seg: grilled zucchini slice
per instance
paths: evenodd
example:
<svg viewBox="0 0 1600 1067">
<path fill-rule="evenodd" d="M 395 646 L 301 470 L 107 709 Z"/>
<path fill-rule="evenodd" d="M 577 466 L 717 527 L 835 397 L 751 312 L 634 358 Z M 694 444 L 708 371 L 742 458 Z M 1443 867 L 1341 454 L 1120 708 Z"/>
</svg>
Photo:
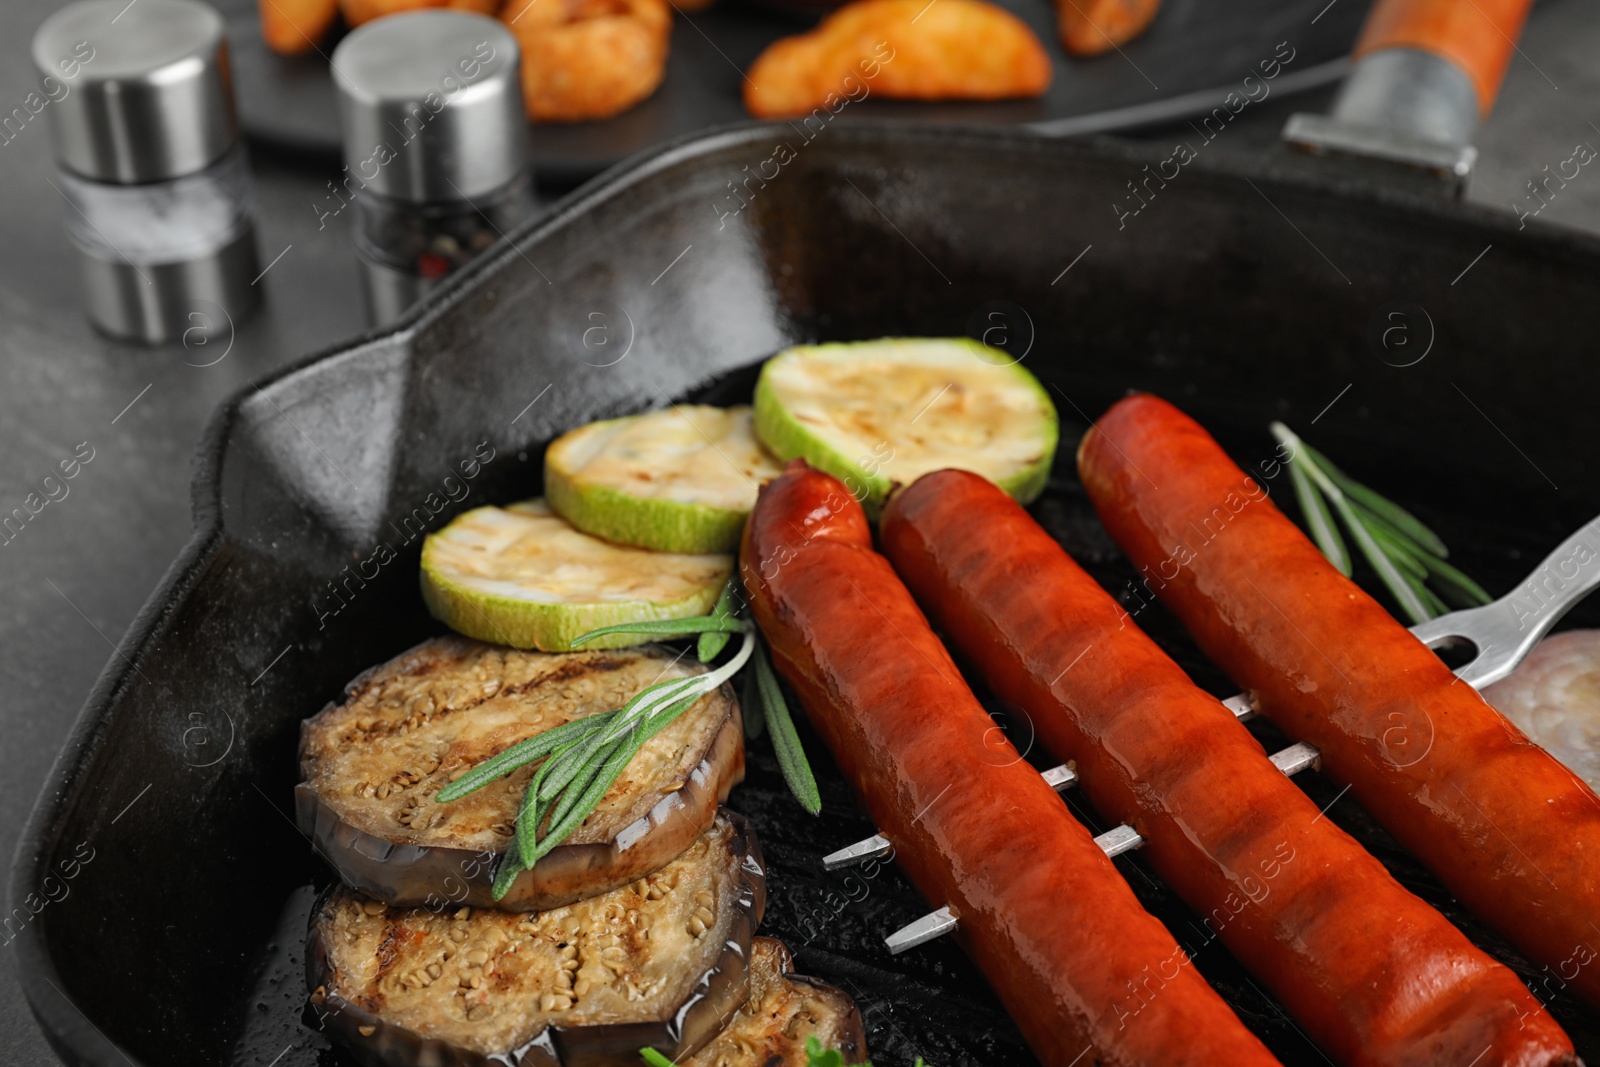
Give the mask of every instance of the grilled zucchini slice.
<svg viewBox="0 0 1600 1067">
<path fill-rule="evenodd" d="M 706 614 L 713 607 L 734 566 L 732 555 L 659 553 L 609 542 L 580 531 L 538 499 L 504 507 L 483 507 L 466 512 L 426 539 L 422 553 L 422 591 L 430 612 L 457 632 L 486 641 L 550 652 L 571 651 L 573 638 L 600 627 L 639 620 L 680 618 Z M 617 633 L 586 643 L 586 649 L 623 647 L 643 643 L 647 638 Z"/>
<path fill-rule="evenodd" d="M 682 405 L 647 414 L 593 423 L 567 433 L 550 445 L 545 458 L 545 489 L 550 506 L 580 530 L 614 542 L 668 552 L 699 553 L 734 552 L 760 486 L 781 473 L 781 467 L 754 436 L 751 408 Z"/>
<path fill-rule="evenodd" d="M 750 996 L 737 1015 L 711 1043 L 682 1063 L 682 1067 L 808 1067 L 807 1038 L 815 1036 L 824 1049 L 839 1049 L 844 1064 L 858 1064 L 867 1060 L 865 1035 L 861 1015 L 852 999 L 839 990 L 811 978 L 792 974 L 793 958 L 780 940 L 758 936 L 753 943 L 750 965 Z"/>
<path fill-rule="evenodd" d="M 755 391 L 754 418 L 757 435 L 783 461 L 798 457 L 843 481 L 875 519 L 894 484 L 907 484 L 934 470 L 957 467 L 983 475 L 1026 504 L 1043 490 L 1058 442 L 1058 418 L 1052 401 L 1037 379 L 1006 353 L 967 339 L 912 338 L 794 347 L 778 354 L 764 365 Z"/>
<path fill-rule="evenodd" d="M 704 672 L 692 657 L 675 657 L 659 646 L 593 653 L 536 654 L 449 636 L 431 640 L 353 680 L 344 699 L 302 724 L 300 758 L 303 781 L 296 789 L 297 822 L 346 883 L 379 900 L 400 905 L 465 904 L 522 911 L 555 907 L 631 882 L 671 862 L 712 824 L 718 804 L 743 776 L 744 760 L 738 705 L 727 685 L 704 697 L 643 747 L 580 828 L 516 880 L 506 897 L 495 903 L 491 894 L 494 864 L 510 842 L 518 803 L 534 768 L 530 765 L 455 802 L 438 804 L 432 797 L 450 780 L 512 744 L 583 716 L 614 709 L 652 682 Z"/>
<path fill-rule="evenodd" d="M 467 908 L 394 908 L 337 887 L 314 909 L 308 937 L 307 978 L 312 1003 L 329 1034 L 369 1067 L 501 1067 L 508 1062 L 524 1067 L 638 1067 L 638 1049 L 648 1045 L 675 1059 L 692 1055 L 722 1030 L 749 996 L 748 967 L 751 938 L 766 903 L 763 865 L 754 834 L 739 816 L 726 812 L 682 856 L 649 878 L 566 907 L 526 914 Z"/>
</svg>

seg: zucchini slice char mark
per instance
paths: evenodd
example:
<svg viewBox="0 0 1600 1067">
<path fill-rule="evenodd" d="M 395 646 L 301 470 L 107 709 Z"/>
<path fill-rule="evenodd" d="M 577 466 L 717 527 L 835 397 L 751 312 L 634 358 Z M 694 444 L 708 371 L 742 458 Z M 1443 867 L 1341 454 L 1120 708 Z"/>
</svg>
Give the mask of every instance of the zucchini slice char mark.
<svg viewBox="0 0 1600 1067">
<path fill-rule="evenodd" d="M 764 868 L 754 834 L 739 816 L 724 811 L 685 854 L 645 879 L 573 905 L 530 914 L 468 908 L 393 908 L 339 886 L 313 911 L 307 956 L 308 988 L 325 1030 L 370 1067 L 485 1067 L 490 1063 L 537 1067 L 638 1067 L 640 1048 L 649 1044 L 676 1061 L 697 1052 L 731 1021 L 749 994 L 748 966 L 752 936 L 765 904 Z"/>
<path fill-rule="evenodd" d="M 845 1064 L 857 1064 L 867 1060 L 863 1023 L 855 1002 L 841 991 L 809 977 L 792 974 L 793 960 L 786 946 L 773 938 L 757 937 L 754 942 L 749 967 L 751 993 L 743 1008 L 711 1043 L 682 1063 L 682 1067 L 806 1067 L 811 1062 L 806 1050 L 807 1037 L 815 1036 L 824 1049 L 838 1049 Z"/>
<path fill-rule="evenodd" d="M 296 790 L 297 822 L 348 884 L 371 897 L 396 905 L 462 904 L 525 911 L 554 908 L 631 882 L 668 864 L 713 823 L 717 806 L 743 776 L 743 744 L 737 703 L 727 685 L 706 697 L 644 745 L 583 825 L 521 876 L 499 904 L 491 899 L 493 868 L 511 840 L 516 810 L 534 767 L 530 765 L 457 801 L 439 805 L 432 798 L 449 781 L 516 742 L 587 715 L 616 709 L 650 683 L 704 671 L 691 657 L 676 657 L 658 646 L 601 652 L 553 654 L 519 651 L 451 636 L 428 641 L 353 680 L 343 704 L 331 705 L 301 726 L 301 783 Z"/>
</svg>

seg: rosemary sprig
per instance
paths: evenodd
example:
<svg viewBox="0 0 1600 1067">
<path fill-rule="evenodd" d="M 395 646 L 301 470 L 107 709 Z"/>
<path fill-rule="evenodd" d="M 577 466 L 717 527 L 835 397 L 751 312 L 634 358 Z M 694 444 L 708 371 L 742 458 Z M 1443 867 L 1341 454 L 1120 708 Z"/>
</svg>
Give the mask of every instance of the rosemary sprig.
<svg viewBox="0 0 1600 1067">
<path fill-rule="evenodd" d="M 575 720 L 518 743 L 476 766 L 472 771 L 439 791 L 435 798 L 436 802 L 450 802 L 465 796 L 574 740 L 579 739 L 607 724 L 617 712 L 604 712 Z"/>
<path fill-rule="evenodd" d="M 773 747 L 786 783 L 801 806 L 812 815 L 821 812 L 820 794 L 782 690 L 768 660 L 764 647 L 758 643 L 750 668 L 745 671 L 741 699 L 746 739 L 759 738 L 771 728 Z M 728 581 L 711 616 L 614 625 L 581 636 L 573 641 L 575 646 L 599 635 L 609 633 L 632 633 L 670 636 L 700 635 L 697 650 L 702 662 L 709 662 L 721 649 L 716 645 L 707 656 L 707 637 L 721 638 L 724 645 L 728 635 L 751 625 L 738 619 L 734 607 L 745 602 L 736 576 Z"/>
<path fill-rule="evenodd" d="M 747 740 L 758 738 L 765 733 L 765 718 L 761 693 L 755 669 L 744 671 L 741 693 L 741 709 L 743 716 L 744 733 Z"/>
<path fill-rule="evenodd" d="M 1477 583 L 1444 560 L 1449 551 L 1436 534 L 1407 511 L 1348 476 L 1279 421 L 1269 425 L 1273 436 L 1290 450 L 1289 471 L 1309 533 L 1327 558 L 1347 576 L 1352 572 L 1351 557 L 1332 515 L 1336 513 L 1363 555 L 1413 625 L 1450 611 L 1446 598 L 1463 608 L 1488 603 L 1492 599 Z"/>
<path fill-rule="evenodd" d="M 697 636 L 700 661 L 709 662 L 722 652 L 734 632 L 744 636 L 739 650 L 724 664 L 706 673 L 661 681 L 640 691 L 621 708 L 581 718 L 511 746 L 439 791 L 435 799 L 442 804 L 457 800 L 537 760 L 543 760 L 528 783 L 518 809 L 512 839 L 496 871 L 492 898 L 502 900 L 522 871 L 530 868 L 580 826 L 631 760 L 653 736 L 755 659 L 744 675 L 746 737 L 759 736 L 765 723 L 772 726 L 773 742 L 786 782 L 807 812 L 820 812 L 820 795 L 777 680 L 760 646 L 753 624 L 737 618 L 738 589 L 730 579 L 710 616 L 670 620 L 650 620 L 604 627 L 574 639 L 574 647 L 606 634 L 622 633 L 664 637 Z"/>
<path fill-rule="evenodd" d="M 1289 470 L 1296 497 L 1313 538 L 1334 565 L 1348 578 L 1353 572 L 1352 562 L 1346 545 L 1323 498 L 1301 465 L 1290 462 Z"/>
<path fill-rule="evenodd" d="M 497 869 L 492 896 L 502 900 L 521 871 L 530 868 L 580 826 L 643 745 L 702 698 L 722 685 L 748 661 L 756 646 L 753 631 L 745 629 L 742 647 L 726 664 L 707 673 L 656 683 L 639 692 L 620 710 L 585 717 L 581 722 L 594 723 L 587 731 L 569 731 L 557 746 L 545 746 L 547 757 L 529 781 L 518 811 L 513 838 Z M 455 800 L 500 776 L 481 773 L 491 760 L 439 793 L 438 799 Z M 473 778 L 477 784 L 459 788 Z"/>
<path fill-rule="evenodd" d="M 719 618 L 714 615 L 675 619 L 646 620 L 609 626 L 590 631 L 573 639 L 571 643 L 574 648 L 598 637 L 613 634 L 622 634 L 670 637 L 690 636 L 712 632 L 736 633 L 743 629 L 742 621 L 731 618 Z"/>
<path fill-rule="evenodd" d="M 794 796 L 808 813 L 815 815 L 821 811 L 820 794 L 777 678 L 772 669 L 764 648 L 757 648 L 754 654 L 754 673 L 763 717 L 770 728 L 773 747 L 785 780 Z"/>
<path fill-rule="evenodd" d="M 1316 449 L 1301 440 L 1300 447 L 1313 463 L 1325 472 L 1330 480 L 1337 484 L 1355 506 L 1386 521 L 1426 551 L 1441 558 L 1448 558 L 1448 549 L 1437 535 L 1408 512 L 1345 474 Z"/>
<path fill-rule="evenodd" d="M 709 663 L 721 653 L 730 639 L 731 632 L 724 630 L 709 630 L 701 633 L 697 645 L 697 656 L 701 663 Z M 709 618 L 713 620 L 735 621 L 734 599 L 736 594 L 737 577 L 730 577 L 718 599 Z"/>
</svg>

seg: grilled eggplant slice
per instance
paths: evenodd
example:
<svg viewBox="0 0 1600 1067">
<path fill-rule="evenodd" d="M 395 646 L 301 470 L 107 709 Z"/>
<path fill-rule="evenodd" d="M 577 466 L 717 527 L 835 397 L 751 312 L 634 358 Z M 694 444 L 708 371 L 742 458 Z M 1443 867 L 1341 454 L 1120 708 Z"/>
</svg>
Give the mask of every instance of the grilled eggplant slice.
<svg viewBox="0 0 1600 1067">
<path fill-rule="evenodd" d="M 510 842 L 518 803 L 534 768 L 530 766 L 459 800 L 441 805 L 432 798 L 447 782 L 510 745 L 585 715 L 616 709 L 651 682 L 702 672 L 702 666 L 655 646 L 600 652 L 553 654 L 520 651 L 457 637 L 432 639 L 353 680 L 343 703 L 331 705 L 302 725 L 300 756 L 303 781 L 296 789 L 297 822 L 347 883 L 370 897 L 395 905 L 499 907 L 511 911 L 547 910 L 633 882 L 672 861 L 712 824 L 718 805 L 743 776 L 744 756 L 738 705 L 727 685 L 708 695 L 644 746 L 581 827 L 518 879 L 501 902 L 491 899 L 494 865 Z"/>
<path fill-rule="evenodd" d="M 867 1059 L 863 1022 L 855 1003 L 844 992 L 808 977 L 791 974 L 793 960 L 786 946 L 773 938 L 755 938 L 749 965 L 750 997 L 731 1022 L 711 1043 L 682 1063 L 682 1067 L 806 1067 L 810 1061 L 806 1049 L 807 1037 L 815 1036 L 824 1049 L 838 1049 L 845 1064 L 859 1064 Z"/>
<path fill-rule="evenodd" d="M 734 1017 L 750 993 L 748 966 L 752 937 L 765 905 L 764 869 L 756 839 L 742 818 L 725 810 L 682 856 L 646 879 L 573 905 L 525 915 L 469 908 L 393 908 L 338 886 L 322 899 L 312 916 L 306 966 L 312 1004 L 330 1036 L 349 1047 L 366 1067 L 486 1067 L 491 1064 L 531 1067 L 637 1067 L 640 1048 L 648 1045 L 677 1060 L 705 1047 Z"/>
</svg>

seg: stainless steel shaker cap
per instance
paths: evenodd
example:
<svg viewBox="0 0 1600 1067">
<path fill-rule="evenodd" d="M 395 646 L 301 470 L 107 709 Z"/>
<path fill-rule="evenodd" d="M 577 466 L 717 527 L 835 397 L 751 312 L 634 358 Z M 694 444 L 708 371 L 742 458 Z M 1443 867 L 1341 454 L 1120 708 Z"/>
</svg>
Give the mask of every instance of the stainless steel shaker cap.
<svg viewBox="0 0 1600 1067">
<path fill-rule="evenodd" d="M 49 105 L 58 161 L 66 168 L 88 178 L 105 182 L 138 183 L 169 179 L 203 170 L 230 149 L 238 138 L 223 20 L 214 9 L 193 0 L 79 0 L 51 14 L 34 35 L 32 53 Z"/>
<path fill-rule="evenodd" d="M 334 52 L 331 63 L 339 90 L 345 161 L 350 174 L 371 191 L 409 203 L 468 199 L 502 186 L 526 168 L 526 121 L 520 82 L 520 57 L 516 40 L 498 21 L 481 15 L 445 10 L 426 10 L 376 19 L 348 34 Z"/>
</svg>

